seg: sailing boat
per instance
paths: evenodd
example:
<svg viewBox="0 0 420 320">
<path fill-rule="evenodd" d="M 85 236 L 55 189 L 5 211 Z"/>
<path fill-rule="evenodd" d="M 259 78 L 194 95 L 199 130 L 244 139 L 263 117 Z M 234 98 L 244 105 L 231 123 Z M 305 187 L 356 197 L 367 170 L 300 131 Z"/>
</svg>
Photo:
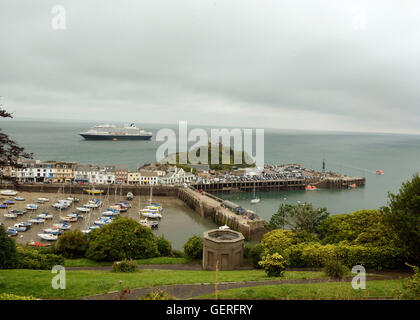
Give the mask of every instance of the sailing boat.
<svg viewBox="0 0 420 320">
<path fill-rule="evenodd" d="M 251 204 L 256 204 L 260 202 L 260 198 L 256 197 L 255 182 L 254 183 L 253 197 L 254 198 L 250 200 Z"/>
</svg>

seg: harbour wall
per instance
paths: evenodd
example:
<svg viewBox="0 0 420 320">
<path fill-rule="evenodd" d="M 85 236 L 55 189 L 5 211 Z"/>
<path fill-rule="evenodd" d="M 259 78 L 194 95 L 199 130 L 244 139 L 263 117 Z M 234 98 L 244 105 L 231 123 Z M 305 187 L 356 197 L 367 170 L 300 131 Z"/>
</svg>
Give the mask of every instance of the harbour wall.
<svg viewBox="0 0 420 320">
<path fill-rule="evenodd" d="M 260 240 L 265 232 L 264 223 L 262 219 L 251 220 L 244 217 L 245 216 L 238 215 L 226 208 L 222 207 L 223 200 L 213 195 L 206 192 L 199 193 L 195 188 L 189 187 L 191 188 L 178 188 L 178 198 L 180 199 L 203 217 L 211 219 L 218 225 L 227 225 L 232 229 L 241 232 L 248 240 L 253 241 Z"/>
<path fill-rule="evenodd" d="M 277 191 L 300 190 L 305 190 L 306 185 L 313 185 L 319 188 L 336 189 L 341 189 L 348 188 L 349 186 L 354 184 L 359 187 L 364 186 L 366 182 L 365 177 L 351 177 L 331 178 L 327 178 L 317 179 L 318 178 L 310 179 L 282 180 L 247 181 L 233 182 L 218 182 L 195 184 L 195 188 L 208 192 L 228 193 L 241 192 L 251 192 L 255 189 L 257 191 Z"/>
<path fill-rule="evenodd" d="M 24 184 L 19 184 L 15 186 L 9 185 L 1 185 L 1 189 L 11 189 L 23 192 L 36 192 L 55 193 L 59 192 L 69 194 L 86 194 L 86 189 L 93 189 L 87 185 L 67 184 L 47 184 L 33 183 L 35 184 L 26 183 Z M 132 192 L 135 195 L 149 195 L 151 187 L 150 185 L 95 185 L 95 189 L 104 190 L 104 194 L 110 193 L 110 195 L 117 194 L 121 194 L 125 196 L 128 192 Z M 178 186 L 162 185 L 157 185 L 153 187 L 153 196 L 172 196 L 177 197 L 178 193 Z"/>
</svg>

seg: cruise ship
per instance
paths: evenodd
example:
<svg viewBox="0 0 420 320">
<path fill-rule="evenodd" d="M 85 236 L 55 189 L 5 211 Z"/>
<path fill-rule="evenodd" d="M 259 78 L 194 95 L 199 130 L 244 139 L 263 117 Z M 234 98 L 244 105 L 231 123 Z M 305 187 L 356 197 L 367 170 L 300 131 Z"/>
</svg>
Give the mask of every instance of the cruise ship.
<svg viewBox="0 0 420 320">
<path fill-rule="evenodd" d="M 123 128 L 119 128 L 114 125 L 106 124 L 95 126 L 86 132 L 78 133 L 87 140 L 150 140 L 152 136 L 152 133 L 138 128 L 132 123 L 132 124 L 124 126 Z"/>
</svg>

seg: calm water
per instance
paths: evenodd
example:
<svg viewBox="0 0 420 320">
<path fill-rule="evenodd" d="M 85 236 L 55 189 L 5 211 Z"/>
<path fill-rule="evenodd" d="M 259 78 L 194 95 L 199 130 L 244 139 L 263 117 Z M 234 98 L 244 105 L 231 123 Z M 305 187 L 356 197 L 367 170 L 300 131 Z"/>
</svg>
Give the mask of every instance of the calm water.
<svg viewBox="0 0 420 320">
<path fill-rule="evenodd" d="M 413 135 L 339 133 L 326 133 L 297 131 L 265 130 L 265 163 L 300 163 L 306 167 L 321 170 L 322 158 L 326 159 L 327 169 L 350 175 L 367 176 L 366 187 L 355 190 L 334 191 L 324 190 L 313 192 L 300 191 L 260 193 L 261 203 L 255 207 L 262 218 L 269 218 L 283 200 L 288 203 L 305 202 L 311 202 L 317 207 L 327 207 L 331 213 L 343 213 L 365 208 L 375 208 L 386 204 L 387 191 L 394 192 L 398 190 L 402 182 L 410 178 L 413 173 L 420 171 L 420 136 Z M 150 141 L 85 141 L 77 133 L 85 130 L 98 123 L 80 122 L 76 123 L 66 122 L 43 122 L 2 119 L 0 123 L 1 128 L 29 151 L 34 153 L 35 159 L 76 161 L 84 163 L 110 164 L 115 163 L 126 164 L 133 169 L 140 165 L 155 161 L 155 152 L 160 143 L 154 140 Z M 228 199 L 232 199 L 245 206 L 251 208 L 250 200 L 251 194 L 222 195 Z M 138 125 L 155 132 L 163 125 Z M 377 169 L 385 170 L 385 175 L 379 176 L 374 173 Z"/>
</svg>

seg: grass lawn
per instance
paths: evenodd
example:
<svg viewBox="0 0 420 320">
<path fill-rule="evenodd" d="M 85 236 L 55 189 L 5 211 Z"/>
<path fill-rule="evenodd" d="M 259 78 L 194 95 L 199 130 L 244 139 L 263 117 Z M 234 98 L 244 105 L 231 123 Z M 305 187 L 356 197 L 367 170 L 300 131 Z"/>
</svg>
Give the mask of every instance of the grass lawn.
<svg viewBox="0 0 420 320">
<path fill-rule="evenodd" d="M 185 258 L 169 257 L 154 257 L 156 258 L 141 259 L 137 260 L 138 264 L 179 264 L 190 263 L 195 262 Z M 102 266 L 110 266 L 114 263 L 110 262 L 99 262 L 85 258 L 81 258 L 79 259 L 65 259 L 64 265 L 67 267 L 81 267 Z"/>
<path fill-rule="evenodd" d="M 56 275 L 47 270 L 33 270 L 15 269 L 13 270 L 0 270 L 0 293 L 10 293 L 22 296 L 31 296 L 39 298 L 59 298 L 74 299 L 82 297 L 121 289 L 125 287 L 134 288 L 146 287 L 169 284 L 202 283 L 214 283 L 215 279 L 215 271 L 210 271 L 158 270 L 147 269 L 138 271 L 134 273 L 114 273 L 110 271 L 94 271 L 88 270 L 66 271 L 66 290 L 54 290 L 51 286 L 51 280 Z M 218 278 L 220 282 L 254 281 L 274 279 L 266 276 L 265 272 L 261 270 L 243 270 L 239 271 L 219 271 Z M 323 278 L 326 276 L 322 272 L 308 271 L 286 271 L 283 279 L 308 279 Z M 118 283 L 122 280 L 122 286 Z"/>
<path fill-rule="evenodd" d="M 371 281 L 366 281 L 366 290 L 354 290 L 350 282 L 298 284 L 271 285 L 255 287 L 239 288 L 221 291 L 217 294 L 219 299 L 308 299 L 361 299 L 369 297 L 396 297 L 398 293 L 396 292 L 402 288 L 402 280 L 375 280 Z M 196 297 L 202 299 L 214 299 L 214 294 Z"/>
</svg>

